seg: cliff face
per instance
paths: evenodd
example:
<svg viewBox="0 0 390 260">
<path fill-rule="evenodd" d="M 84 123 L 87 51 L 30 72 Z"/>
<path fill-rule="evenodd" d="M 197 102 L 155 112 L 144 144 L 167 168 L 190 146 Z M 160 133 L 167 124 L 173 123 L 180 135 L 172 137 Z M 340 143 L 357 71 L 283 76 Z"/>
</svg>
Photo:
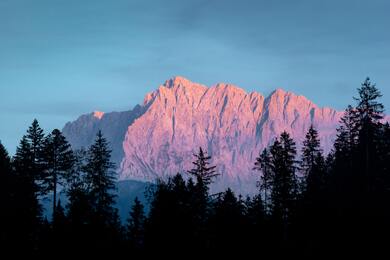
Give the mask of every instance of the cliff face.
<svg viewBox="0 0 390 260">
<path fill-rule="evenodd" d="M 180 77 L 176 77 L 167 81 L 155 91 L 146 95 L 143 104 L 130 111 L 104 114 L 96 113 L 82 116 L 76 121 L 65 126 L 63 132 L 74 147 L 89 145 L 93 140 L 97 130 L 101 129 L 112 145 L 114 161 L 120 162 L 118 172 L 121 179 L 152 180 L 188 170 L 192 167 L 193 154 L 201 147 L 205 148 L 212 157 L 212 162 L 222 174 L 212 189 L 219 190 L 229 186 L 239 192 L 249 193 L 255 189 L 255 184 L 258 177 L 252 170 L 255 158 L 263 148 L 267 146 L 285 129 L 298 142 L 298 148 L 311 123 L 319 130 L 323 147 L 326 152 L 331 149 L 336 133 L 336 128 L 342 113 L 329 108 L 320 108 L 304 97 L 278 89 L 266 98 L 257 92 L 247 93 L 242 89 L 229 84 L 218 84 L 209 88 Z"/>
<path fill-rule="evenodd" d="M 132 124 L 134 120 L 140 116 L 143 112 L 144 108 L 140 106 L 136 106 L 133 110 L 122 112 L 117 112 L 105 113 L 98 111 L 88 114 L 80 116 L 78 119 L 72 122 L 68 122 L 64 127 L 62 131 L 67 139 L 71 144 L 74 149 L 78 149 L 82 147 L 88 148 L 94 141 L 98 130 L 101 130 L 110 144 L 110 147 L 112 151 L 112 159 L 118 168 L 124 156 L 124 152 L 122 148 L 122 145 L 128 126 Z"/>
</svg>

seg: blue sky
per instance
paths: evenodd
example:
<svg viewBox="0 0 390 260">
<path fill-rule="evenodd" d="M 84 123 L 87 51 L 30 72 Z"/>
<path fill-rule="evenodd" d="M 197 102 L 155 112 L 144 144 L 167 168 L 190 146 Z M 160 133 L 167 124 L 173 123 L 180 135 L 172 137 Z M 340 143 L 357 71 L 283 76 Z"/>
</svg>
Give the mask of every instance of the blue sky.
<svg viewBox="0 0 390 260">
<path fill-rule="evenodd" d="M 194 1 L 167 0 L 0 0 L 0 139 L 12 154 L 21 137 L 33 119 L 37 118 L 45 129 L 61 128 L 65 123 L 93 110 L 111 111 L 128 109 L 141 102 L 145 94 L 174 75 L 182 75 L 194 81 L 210 85 L 220 82 L 234 83 L 249 91 L 256 91 L 266 94 L 278 87 L 304 95 L 321 106 L 331 106 L 341 110 L 351 101 L 356 89 L 366 76 L 370 76 L 384 94 L 383 103 L 390 108 L 390 31 L 390 1 L 382 0 L 361 1 L 357 0 L 293 0 L 259 0 L 255 1 L 205 0 Z"/>
</svg>

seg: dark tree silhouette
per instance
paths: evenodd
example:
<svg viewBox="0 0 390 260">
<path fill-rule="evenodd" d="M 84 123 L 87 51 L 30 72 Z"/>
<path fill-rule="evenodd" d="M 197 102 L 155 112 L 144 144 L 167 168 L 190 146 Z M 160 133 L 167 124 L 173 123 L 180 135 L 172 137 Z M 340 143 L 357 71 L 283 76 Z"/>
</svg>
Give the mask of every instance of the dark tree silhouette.
<svg viewBox="0 0 390 260">
<path fill-rule="evenodd" d="M 254 248 L 262 248 L 263 250 L 262 254 L 264 257 L 272 254 L 268 254 L 265 248 L 271 248 L 274 241 L 273 236 L 273 231 L 270 224 L 269 217 L 269 213 L 265 211 L 265 206 L 260 193 L 252 198 L 247 198 L 245 205 L 245 215 L 246 221 L 245 232 L 242 239 L 244 240 L 243 249 L 248 248 L 247 253 L 254 253 Z"/>
<path fill-rule="evenodd" d="M 52 235 L 49 237 L 50 241 L 47 245 L 47 251 L 51 251 L 51 254 L 55 254 L 55 252 L 61 251 L 62 248 L 64 244 L 69 244 L 68 239 L 71 239 L 68 235 L 68 228 L 69 226 L 68 219 L 65 213 L 65 210 L 62 205 L 61 200 L 58 200 L 56 207 L 56 211 L 54 216 L 53 214 L 52 226 L 51 224 L 52 231 Z"/>
<path fill-rule="evenodd" d="M 198 154 L 193 154 L 196 159 L 193 163 L 195 167 L 192 169 L 188 171 L 188 173 L 196 178 L 198 182 L 202 182 L 203 183 L 207 186 L 212 182 L 213 178 L 214 178 L 220 175 L 215 170 L 216 166 L 210 166 L 209 167 L 210 163 L 211 156 L 207 156 L 207 153 L 203 151 L 203 150 L 200 146 Z"/>
<path fill-rule="evenodd" d="M 374 189 L 376 174 L 378 170 L 375 168 L 376 160 L 379 157 L 378 150 L 379 139 L 381 138 L 382 130 L 382 125 L 381 121 L 383 117 L 384 106 L 377 100 L 382 97 L 380 91 L 376 88 L 375 84 L 371 84 L 370 80 L 368 77 L 358 90 L 359 96 L 354 99 L 358 102 L 356 107 L 358 120 L 357 124 L 359 132 L 359 140 L 358 144 L 361 155 L 359 159 L 364 163 L 362 169 L 364 169 L 364 176 L 366 184 L 367 193 L 371 193 L 372 189 Z"/>
<path fill-rule="evenodd" d="M 61 200 L 58 200 L 56 207 L 56 209 L 57 209 L 53 218 L 53 225 L 54 231 L 58 232 L 58 233 L 62 234 L 64 233 L 67 222 L 66 213 L 65 215 L 65 210 L 62 205 Z"/>
<path fill-rule="evenodd" d="M 115 196 L 113 192 L 115 189 L 115 173 L 113 170 L 115 166 L 111 161 L 111 151 L 106 140 L 99 130 L 94 144 L 90 148 L 87 155 L 85 169 L 86 174 L 85 179 L 90 189 L 90 198 L 96 214 L 97 220 L 103 225 L 109 224 L 116 220 L 116 212 L 113 207 Z"/>
<path fill-rule="evenodd" d="M 15 212 L 14 207 L 13 192 L 15 192 L 14 187 L 15 182 L 12 170 L 11 163 L 11 159 L 7 151 L 0 141 L 0 204 L 2 208 L 0 214 L 0 247 L 3 251 L 9 248 L 12 237 L 12 228 L 9 226 L 13 226 L 14 216 Z"/>
<path fill-rule="evenodd" d="M 66 139 L 58 129 L 54 129 L 51 134 L 48 135 L 45 140 L 44 152 L 45 170 L 44 183 L 46 186 L 46 190 L 53 193 L 53 223 L 55 223 L 56 210 L 57 200 L 57 189 L 58 185 L 63 186 L 65 181 L 66 177 L 73 168 L 74 157 L 71 148 L 70 144 L 66 140 Z"/>
<path fill-rule="evenodd" d="M 303 143 L 301 160 L 300 161 L 300 169 L 303 175 L 304 179 L 304 185 L 302 191 L 303 194 L 308 193 L 307 197 L 313 196 L 313 193 L 320 190 L 323 184 L 324 178 L 325 159 L 324 159 L 317 130 L 311 125 Z"/>
<path fill-rule="evenodd" d="M 243 244 L 240 244 L 246 240 L 243 238 L 244 226 L 244 204 L 242 200 L 236 198 L 234 194 L 231 189 L 229 189 L 219 197 L 214 204 L 214 213 L 211 217 L 211 227 L 212 233 L 211 248 L 217 252 L 223 250 L 224 250 L 224 253 L 235 252 L 235 248 L 243 248 Z"/>
<path fill-rule="evenodd" d="M 86 180 L 86 175 L 85 168 L 87 152 L 83 149 L 82 149 L 74 152 L 74 157 L 73 166 L 70 172 L 66 173 L 66 181 L 64 186 L 65 190 L 69 203 L 67 204 L 68 218 L 71 225 L 73 229 L 80 229 L 83 223 L 90 223 L 90 216 L 92 211 L 92 207 L 90 202 L 89 193 L 89 186 Z"/>
<path fill-rule="evenodd" d="M 32 124 L 29 128 L 26 135 L 21 140 L 13 160 L 13 164 L 15 171 L 16 185 L 17 187 L 14 193 L 14 202 L 17 206 L 15 210 L 15 223 L 18 223 L 15 232 L 19 237 L 20 247 L 24 247 L 26 251 L 32 252 L 36 251 L 38 235 L 40 226 L 42 223 L 42 209 L 39 198 L 46 193 L 43 186 L 44 158 L 43 154 L 44 140 L 44 135 L 43 131 L 40 127 L 37 120 L 34 120 Z"/>
<path fill-rule="evenodd" d="M 96 237 L 91 237 L 93 233 L 92 221 L 93 209 L 90 197 L 90 190 L 89 185 L 86 180 L 85 164 L 86 164 L 86 150 L 79 150 L 74 153 L 75 157 L 73 168 L 66 178 L 65 189 L 68 201 L 67 207 L 67 218 L 69 226 L 69 240 L 68 244 L 72 248 L 74 252 L 87 252 L 94 249 L 93 241 Z"/>
<path fill-rule="evenodd" d="M 361 128 L 368 127 L 368 125 L 372 124 L 376 125 L 381 123 L 380 122 L 383 118 L 384 107 L 382 103 L 378 102 L 378 99 L 382 97 L 382 95 L 378 89 L 377 89 L 376 85 L 371 83 L 369 78 L 366 79 L 358 90 L 359 97 L 354 98 L 357 102 L 357 110 Z"/>
<path fill-rule="evenodd" d="M 114 205 L 116 180 L 108 144 L 99 130 L 95 143 L 87 150 L 72 151 L 59 130 L 54 130 L 46 138 L 36 119 L 18 145 L 14 158 L 10 158 L 4 146 L 0 142 L 0 251 L 5 255 L 10 252 L 14 255 L 20 253 L 41 257 L 67 253 L 71 256 L 85 254 L 91 257 L 113 256 L 120 253 L 143 256 L 166 252 L 173 256 L 185 256 L 189 252 L 203 256 L 207 253 L 229 254 L 233 253 L 261 255 L 265 257 L 331 257 L 335 255 L 351 257 L 368 253 L 372 257 L 387 252 L 390 229 L 390 123 L 384 123 L 384 107 L 379 101 L 382 93 L 367 79 L 358 90 L 355 107 L 348 106 L 338 128 L 334 148 L 325 159 L 320 144 L 318 131 L 311 125 L 304 140 L 301 154 L 297 155 L 295 143 L 287 132 L 283 132 L 269 148 L 263 150 L 256 159 L 253 169 L 260 172 L 259 191 L 254 197 L 247 197 L 245 201 L 230 190 L 210 195 L 209 186 L 218 174 L 215 167 L 210 165 L 211 158 L 200 148 L 195 160 L 193 169 L 187 172 L 192 178 L 184 178 L 179 174 L 151 185 L 150 209 L 146 216 L 140 200 L 135 199 L 126 226 L 120 226 L 117 211 Z M 53 219 L 51 224 L 43 214 L 40 203 L 48 191 L 54 192 Z M 57 185 L 65 191 L 67 200 L 56 200 Z M 300 186 L 300 176 L 304 185 Z"/>
<path fill-rule="evenodd" d="M 288 237 L 288 229 L 297 199 L 297 191 L 296 164 L 295 158 L 296 154 L 296 150 L 295 143 L 287 132 L 283 132 L 278 140 L 276 140 L 270 149 L 272 170 L 272 180 L 273 186 L 271 194 L 272 208 L 272 214 L 275 221 L 280 222 L 283 236 L 283 241 L 286 242 Z"/>
<path fill-rule="evenodd" d="M 108 143 L 100 131 L 98 131 L 94 144 L 92 144 L 88 151 L 84 170 L 85 172 L 85 181 L 88 188 L 88 203 L 92 209 L 89 215 L 91 216 L 90 225 L 91 247 L 99 247 L 108 252 L 117 246 L 120 239 L 120 223 L 118 210 L 115 206 L 116 174 L 114 171 L 114 165 L 111 161 L 111 151 Z"/>
<path fill-rule="evenodd" d="M 272 171 L 270 154 L 267 148 L 263 150 L 263 152 L 256 159 L 254 168 L 252 169 L 261 172 L 261 176 L 258 185 L 263 194 L 265 210 L 265 213 L 269 213 L 270 208 L 269 207 L 270 202 L 269 201 L 269 196 L 272 190 Z"/>
<path fill-rule="evenodd" d="M 331 177 L 328 186 L 328 195 L 327 199 L 329 207 L 333 212 L 329 219 L 331 229 L 338 234 L 334 241 L 336 247 L 346 250 L 352 250 L 352 248 L 372 248 L 373 244 L 381 245 L 382 241 L 374 239 L 384 235 L 389 228 L 387 223 L 384 219 L 387 210 L 383 199 L 387 197 L 388 192 L 384 170 L 382 160 L 382 154 L 386 154 L 386 148 L 381 148 L 385 126 L 381 123 L 383 116 L 383 106 L 378 100 L 381 96 L 380 92 L 367 78 L 358 90 L 357 107 L 349 106 L 342 120 L 335 143 L 335 150 L 333 164 L 331 168 Z M 367 241 L 367 237 L 372 238 Z"/>
<path fill-rule="evenodd" d="M 337 130 L 337 137 L 335 143 L 335 151 L 337 156 L 339 157 L 343 156 L 347 158 L 351 159 L 352 152 L 355 148 L 357 144 L 358 133 L 357 120 L 357 113 L 356 109 L 351 106 L 348 106 L 344 113 L 343 117 L 341 119 L 341 126 Z"/>
<path fill-rule="evenodd" d="M 44 179 L 44 166 L 45 168 L 44 159 L 44 131 L 39 125 L 38 120 L 34 119 L 31 126 L 28 128 L 26 136 L 27 141 L 30 147 L 31 165 L 30 174 L 33 178 L 37 185 L 37 191 L 44 195 L 46 191 L 42 183 Z"/>
<path fill-rule="evenodd" d="M 294 225 L 296 229 L 294 239 L 298 241 L 306 241 L 306 243 L 311 245 L 310 251 L 313 248 L 318 246 L 318 241 L 322 238 L 320 234 L 321 227 L 319 223 L 327 219 L 323 217 L 325 214 L 322 209 L 324 207 L 323 198 L 325 197 L 324 192 L 326 177 L 326 173 L 325 160 L 323 156 L 317 131 L 312 125 L 308 131 L 304 140 L 302 150 L 300 161 L 300 169 L 303 179 L 301 183 L 301 196 L 298 205 L 297 213 Z"/>
<path fill-rule="evenodd" d="M 144 244 L 143 245 L 144 241 L 145 232 L 144 228 L 145 228 L 145 219 L 144 207 L 137 197 L 136 197 L 130 211 L 129 218 L 127 222 L 127 237 L 130 243 L 131 248 L 139 250 L 143 248 Z"/>
</svg>

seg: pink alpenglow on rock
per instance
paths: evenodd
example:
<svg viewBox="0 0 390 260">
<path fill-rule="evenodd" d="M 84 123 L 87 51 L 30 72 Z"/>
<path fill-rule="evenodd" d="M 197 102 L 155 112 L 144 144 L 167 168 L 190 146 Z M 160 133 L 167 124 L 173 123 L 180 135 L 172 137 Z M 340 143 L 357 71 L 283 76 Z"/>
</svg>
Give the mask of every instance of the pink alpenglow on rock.
<svg viewBox="0 0 390 260">
<path fill-rule="evenodd" d="M 85 116 L 65 126 L 64 132 L 74 147 L 79 147 L 81 141 L 85 145 L 85 140 L 94 140 L 86 137 L 81 140 L 73 135 L 90 136 L 96 134 L 97 129 L 101 129 L 111 142 L 115 160 L 118 166 L 119 178 L 149 181 L 185 172 L 192 167 L 193 154 L 202 146 L 212 157 L 212 164 L 216 165 L 220 175 L 211 189 L 217 191 L 230 187 L 239 193 L 248 194 L 256 191 L 256 182 L 259 177 L 252 169 L 256 157 L 260 151 L 272 143 L 281 132 L 288 131 L 297 143 L 298 150 L 309 127 L 313 124 L 319 131 L 323 149 L 327 152 L 331 151 L 336 135 L 336 129 L 343 113 L 330 108 L 320 108 L 303 96 L 277 89 L 267 97 L 255 92 L 249 93 L 234 85 L 222 83 L 209 87 L 188 80 L 182 77 L 175 77 L 167 81 L 156 90 L 146 95 L 142 104 L 130 111 L 101 114 L 94 113 L 93 118 L 99 118 L 98 122 Z"/>
<path fill-rule="evenodd" d="M 93 114 L 93 116 L 99 119 L 101 119 L 103 117 L 104 113 L 104 112 L 99 111 L 95 111 Z"/>
</svg>

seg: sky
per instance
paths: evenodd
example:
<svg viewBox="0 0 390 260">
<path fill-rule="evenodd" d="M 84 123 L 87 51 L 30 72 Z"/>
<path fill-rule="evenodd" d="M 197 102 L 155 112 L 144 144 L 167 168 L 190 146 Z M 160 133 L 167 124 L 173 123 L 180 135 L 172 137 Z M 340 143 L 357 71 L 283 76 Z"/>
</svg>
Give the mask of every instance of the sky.
<svg viewBox="0 0 390 260">
<path fill-rule="evenodd" d="M 375 82 L 384 95 L 382 101 L 390 110 L 390 14 L 390 1 L 384 0 L 260 0 L 254 1 L 206 0 L 0 0 L 0 139 L 12 155 L 22 136 L 34 118 L 38 119 L 42 127 L 47 131 L 57 128 L 61 129 L 66 122 L 76 119 L 79 115 L 98 110 L 107 112 L 128 110 L 142 101 L 145 94 L 155 89 L 166 80 L 176 75 L 181 75 L 195 82 L 211 85 L 221 82 L 236 84 L 248 91 L 257 91 L 265 95 L 279 87 L 305 96 L 321 106 L 329 106 L 341 110 L 351 103 L 361 82 L 368 76 Z"/>
</svg>

